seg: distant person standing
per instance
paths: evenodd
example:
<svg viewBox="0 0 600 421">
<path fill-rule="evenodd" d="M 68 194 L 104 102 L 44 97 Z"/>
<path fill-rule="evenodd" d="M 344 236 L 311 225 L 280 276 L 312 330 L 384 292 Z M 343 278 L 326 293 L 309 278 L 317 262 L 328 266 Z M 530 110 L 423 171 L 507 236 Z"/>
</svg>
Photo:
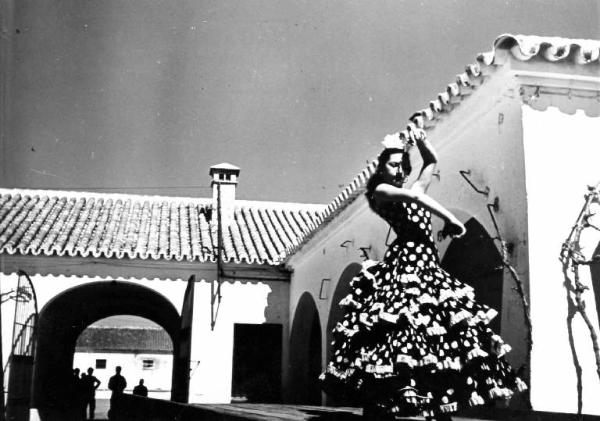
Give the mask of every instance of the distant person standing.
<svg viewBox="0 0 600 421">
<path fill-rule="evenodd" d="M 109 419 L 113 419 L 113 411 L 115 406 L 115 402 L 118 396 L 122 395 L 127 385 L 126 379 L 121 375 L 121 366 L 116 366 L 115 370 L 116 374 L 109 378 L 108 387 L 112 392 L 110 400 Z"/>
<path fill-rule="evenodd" d="M 133 394 L 138 396 L 147 397 L 148 395 L 148 390 L 146 386 L 144 386 L 144 380 L 140 378 L 139 384 L 133 388 Z"/>
<path fill-rule="evenodd" d="M 111 399 L 118 395 L 122 394 L 125 389 L 127 385 L 126 379 L 121 375 L 121 366 L 116 366 L 115 370 L 116 374 L 109 378 L 108 388 L 112 391 Z"/>
<path fill-rule="evenodd" d="M 95 396 L 95 392 L 101 383 L 93 374 L 94 370 L 90 367 L 87 371 L 87 375 L 84 377 L 82 377 L 82 391 L 84 395 L 84 414 L 86 410 L 89 405 L 89 419 L 94 421 L 95 415 L 95 409 L 96 405 Z"/>
</svg>

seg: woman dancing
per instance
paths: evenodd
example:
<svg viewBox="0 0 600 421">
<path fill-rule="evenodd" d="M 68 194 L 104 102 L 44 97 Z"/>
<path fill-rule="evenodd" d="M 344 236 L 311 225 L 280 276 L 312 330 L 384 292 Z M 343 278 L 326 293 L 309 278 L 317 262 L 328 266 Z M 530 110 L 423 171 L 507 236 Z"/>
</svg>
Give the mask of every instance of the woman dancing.
<svg viewBox="0 0 600 421">
<path fill-rule="evenodd" d="M 465 227 L 454 215 L 426 194 L 437 162 L 437 155 L 421 129 L 411 129 L 407 139 L 398 134 L 386 136 L 375 172 L 367 183 L 366 196 L 372 209 L 390 225 L 397 235 L 381 262 L 365 261 L 361 271 L 351 282 L 352 292 L 339 303 L 345 308 L 345 315 L 333 331 L 332 358 L 321 378 L 323 387 L 327 393 L 359 401 L 364 406 L 364 417 L 370 419 L 392 418 L 396 415 L 422 415 L 434 420 L 450 420 L 450 414 L 463 408 L 511 398 L 514 390 L 523 391 L 526 387 L 503 357 L 511 348 L 487 326 L 498 312 L 475 301 L 473 288 L 452 277 L 442 269 L 432 234 L 430 218 L 432 214 L 444 219 L 443 235 L 457 237 L 464 235 Z M 410 188 L 403 187 L 411 169 L 408 150 L 415 143 L 424 161 L 419 176 Z"/>
</svg>

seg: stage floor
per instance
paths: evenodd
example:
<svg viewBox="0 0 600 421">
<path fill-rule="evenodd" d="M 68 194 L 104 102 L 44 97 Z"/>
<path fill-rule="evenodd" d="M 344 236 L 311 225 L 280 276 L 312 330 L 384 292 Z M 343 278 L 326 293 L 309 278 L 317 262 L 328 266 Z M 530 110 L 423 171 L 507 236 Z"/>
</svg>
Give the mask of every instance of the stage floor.
<svg viewBox="0 0 600 421">
<path fill-rule="evenodd" d="M 333 407 L 275 404 L 249 404 L 237 403 L 235 404 L 196 404 L 193 406 L 198 406 L 211 412 L 220 414 L 224 417 L 253 420 L 279 420 L 302 421 L 308 420 L 313 421 L 331 421 L 335 420 L 346 421 L 357 421 L 362 420 L 362 408 L 338 407 Z M 453 421 L 487 421 L 486 419 L 480 418 L 466 418 L 454 416 Z M 398 417 L 397 420 L 415 421 L 424 419 L 417 417 Z"/>
</svg>

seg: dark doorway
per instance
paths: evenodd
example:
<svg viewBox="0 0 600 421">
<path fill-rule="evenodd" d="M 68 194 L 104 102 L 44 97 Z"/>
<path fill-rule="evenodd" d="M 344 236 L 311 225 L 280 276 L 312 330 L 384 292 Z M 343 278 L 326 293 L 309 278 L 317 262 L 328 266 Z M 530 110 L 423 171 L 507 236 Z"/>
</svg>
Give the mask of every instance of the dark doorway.
<svg viewBox="0 0 600 421">
<path fill-rule="evenodd" d="M 475 288 L 476 300 L 481 303 L 485 304 L 498 311 L 499 315 L 491 322 L 490 327 L 496 332 L 500 333 L 503 290 L 503 273 L 501 257 L 492 239 L 479 222 L 472 217 L 465 224 L 467 231 L 464 237 L 452 240 L 442 260 L 441 265 L 444 269 L 459 280 Z"/>
<path fill-rule="evenodd" d="M 86 327 L 98 320 L 114 315 L 125 314 L 138 316 L 154 321 L 168 333 L 173 343 L 173 364 L 171 393 L 171 400 L 186 401 L 189 381 L 189 349 L 184 349 L 180 346 L 181 326 L 181 318 L 177 310 L 165 297 L 150 289 L 133 283 L 117 281 L 103 281 L 90 283 L 69 289 L 48 302 L 39 314 L 38 335 L 33 377 L 33 407 L 38 409 L 43 420 L 65 419 L 64 412 L 70 410 L 72 399 L 70 395 L 71 371 L 76 340 Z"/>
<path fill-rule="evenodd" d="M 322 369 L 321 358 L 322 358 L 321 329 L 317 307 L 310 293 L 305 292 L 300 299 L 294 316 L 290 340 L 290 402 L 299 404 L 321 405 L 321 390 L 319 386 L 318 379 Z"/>
<path fill-rule="evenodd" d="M 282 326 L 278 324 L 234 324 L 234 333 L 232 391 L 232 400 L 237 400 L 251 402 L 281 402 L 281 362 L 282 340 Z"/>
</svg>

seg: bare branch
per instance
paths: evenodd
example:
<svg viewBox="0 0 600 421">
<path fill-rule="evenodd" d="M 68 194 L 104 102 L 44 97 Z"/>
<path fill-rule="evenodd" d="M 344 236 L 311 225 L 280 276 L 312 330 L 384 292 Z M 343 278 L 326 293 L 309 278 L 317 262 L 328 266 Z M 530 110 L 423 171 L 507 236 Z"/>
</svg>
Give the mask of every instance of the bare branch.
<svg viewBox="0 0 600 421">
<path fill-rule="evenodd" d="M 560 259 L 563 264 L 564 270 L 565 281 L 570 283 L 575 296 L 575 309 L 582 317 L 589 331 L 592 343 L 596 364 L 598 377 L 600 378 L 600 347 L 598 341 L 598 336 L 592 323 L 586 311 L 586 304 L 582 295 L 589 288 L 581 283 L 579 273 L 580 266 L 589 265 L 600 262 L 600 256 L 593 256 L 591 260 L 586 260 L 581 251 L 580 240 L 583 230 L 587 228 L 599 229 L 588 221 L 593 215 L 590 210 L 592 203 L 599 203 L 600 189 L 599 191 L 600 183 L 594 187 L 588 187 L 588 192 L 585 197 L 585 202 L 580 213 L 574 224 L 568 237 L 563 244 L 560 255 Z M 573 275 L 569 276 L 569 272 Z"/>
</svg>

